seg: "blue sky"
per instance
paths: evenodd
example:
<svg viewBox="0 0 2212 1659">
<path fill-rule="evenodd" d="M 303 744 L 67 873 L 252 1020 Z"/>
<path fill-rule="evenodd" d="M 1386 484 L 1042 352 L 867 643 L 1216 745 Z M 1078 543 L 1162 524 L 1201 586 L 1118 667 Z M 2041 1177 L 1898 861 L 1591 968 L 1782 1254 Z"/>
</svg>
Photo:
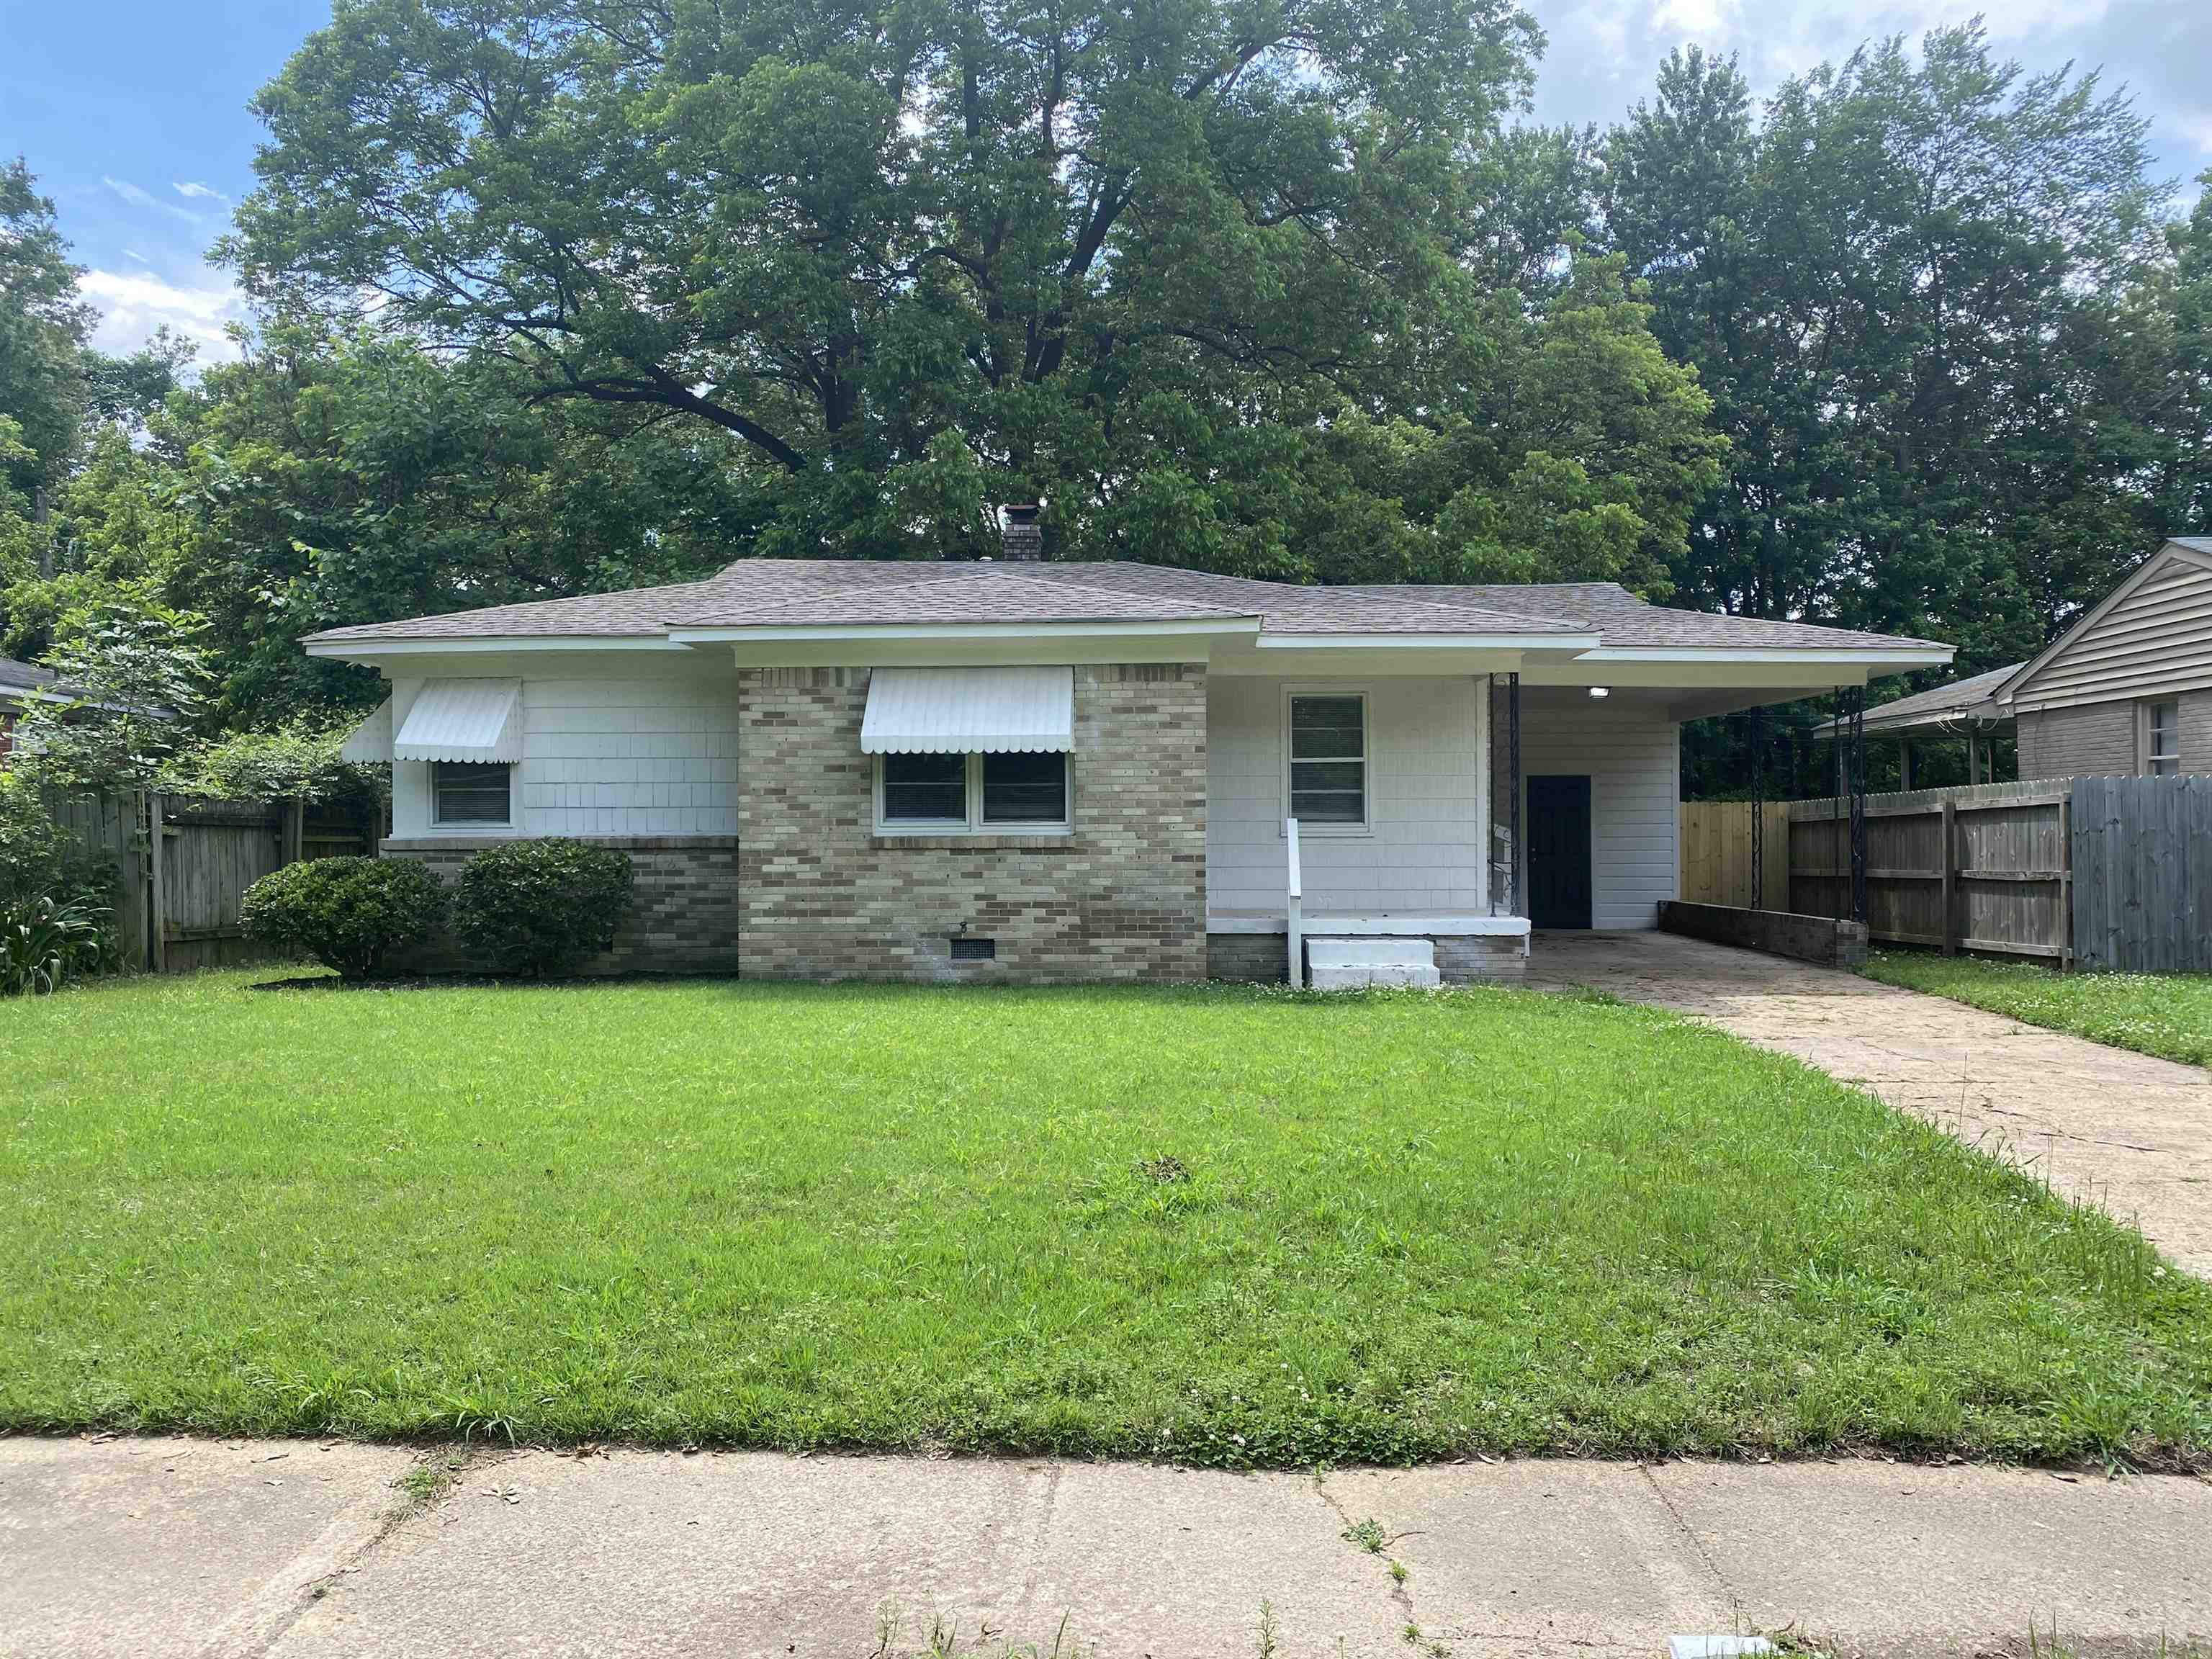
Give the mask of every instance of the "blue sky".
<svg viewBox="0 0 2212 1659">
<path fill-rule="evenodd" d="M 128 350 L 162 321 L 203 343 L 204 356 L 227 356 L 222 327 L 243 312 L 228 276 L 205 264 L 204 253 L 252 182 L 251 160 L 261 131 L 245 104 L 328 13 L 328 0 L 0 0 L 0 155 L 21 150 L 55 203 L 103 319 L 100 344 Z M 1875 35 L 1963 21 L 1982 10 L 1998 47 L 2034 69 L 2103 64 L 2112 82 L 2127 82 L 2154 124 L 2152 141 L 2163 172 L 2185 179 L 2212 164 L 2212 0 L 1529 0 L 1551 42 L 1539 76 L 1536 115 L 1549 122 L 1612 121 L 1648 93 L 1657 59 L 1685 41 L 1736 53 L 1759 90 Z"/>
</svg>

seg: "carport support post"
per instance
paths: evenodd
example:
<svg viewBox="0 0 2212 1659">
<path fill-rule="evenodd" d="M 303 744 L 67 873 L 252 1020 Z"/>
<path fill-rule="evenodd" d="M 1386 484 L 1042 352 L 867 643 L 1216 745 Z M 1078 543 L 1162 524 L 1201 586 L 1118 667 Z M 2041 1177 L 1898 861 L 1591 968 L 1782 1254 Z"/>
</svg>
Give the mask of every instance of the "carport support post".
<svg viewBox="0 0 2212 1659">
<path fill-rule="evenodd" d="M 1751 910 L 1764 910 L 1764 806 L 1765 803 L 1764 759 L 1763 708 L 1755 705 L 1750 711 L 1750 740 L 1753 789 L 1750 830 L 1751 867 Z"/>
<path fill-rule="evenodd" d="M 1510 865 L 1511 890 L 1509 915 L 1526 915 L 1522 804 L 1522 792 L 1521 741 L 1521 675 L 1516 671 L 1508 675 L 1508 722 L 1510 858 Z"/>
<path fill-rule="evenodd" d="M 1862 687 L 1847 690 L 1850 785 L 1850 894 L 1852 919 L 1863 924 L 1869 921 L 1866 823 L 1866 775 L 1863 722 L 1865 695 Z"/>
</svg>

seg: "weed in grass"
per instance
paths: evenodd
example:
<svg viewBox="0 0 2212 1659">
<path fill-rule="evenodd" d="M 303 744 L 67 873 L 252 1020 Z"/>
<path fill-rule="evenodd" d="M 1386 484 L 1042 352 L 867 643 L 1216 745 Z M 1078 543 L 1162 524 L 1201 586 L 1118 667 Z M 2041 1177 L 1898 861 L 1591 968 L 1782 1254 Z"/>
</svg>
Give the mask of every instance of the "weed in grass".
<svg viewBox="0 0 2212 1659">
<path fill-rule="evenodd" d="M 404 1499 L 394 1512 L 404 1516 L 428 1509 L 442 1498 L 459 1480 L 466 1460 L 461 1455 L 450 1453 L 432 1453 L 412 1465 L 392 1485 Z"/>
<path fill-rule="evenodd" d="M 21 1266 L 0 1279 L 0 1430 L 134 1429 L 536 1442 L 933 1449 L 1298 1468 L 1506 1454 L 1808 1454 L 1840 1448 L 2188 1468 L 2212 1461 L 2212 1289 L 2160 1268 L 2138 1236 L 1808 1068 L 1645 1009 L 1496 989 L 1321 998 L 1236 991 L 817 987 L 681 981 L 358 989 L 343 995 L 252 995 L 250 973 L 104 982 L 12 1007 L 0 1024 L 0 1258 Z"/>
<path fill-rule="evenodd" d="M 1368 1553 L 1379 1554 L 1386 1548 L 1389 1540 L 1379 1522 L 1370 1516 L 1345 1528 L 1340 1536 Z"/>
</svg>

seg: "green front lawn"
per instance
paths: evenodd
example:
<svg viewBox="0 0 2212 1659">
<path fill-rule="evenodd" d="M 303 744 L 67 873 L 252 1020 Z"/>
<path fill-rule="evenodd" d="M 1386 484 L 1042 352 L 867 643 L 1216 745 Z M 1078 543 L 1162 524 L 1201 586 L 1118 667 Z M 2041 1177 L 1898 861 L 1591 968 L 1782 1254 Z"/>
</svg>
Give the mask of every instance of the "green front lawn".
<svg viewBox="0 0 2212 1659">
<path fill-rule="evenodd" d="M 1886 983 L 1956 1000 L 2030 1024 L 2072 1033 L 2091 1040 L 2191 1064 L 2212 1065 L 2212 975 L 2167 975 L 2127 974 L 2063 974 L 2036 963 L 2011 963 L 1914 951 L 1875 952 L 1862 971 Z"/>
<path fill-rule="evenodd" d="M 2195 1464 L 2212 1455 L 2212 1289 L 2162 1267 L 2139 1237 L 1820 1074 L 1704 1029 L 1627 1006 L 1500 991 L 1314 1000 L 1261 992 L 950 991 L 664 981 L 544 988 L 258 991 L 231 975 L 113 984 L 0 1008 L 0 1427 L 116 1426 L 1064 1451 L 1283 1465 L 1504 1452 L 1892 1449 Z"/>
</svg>

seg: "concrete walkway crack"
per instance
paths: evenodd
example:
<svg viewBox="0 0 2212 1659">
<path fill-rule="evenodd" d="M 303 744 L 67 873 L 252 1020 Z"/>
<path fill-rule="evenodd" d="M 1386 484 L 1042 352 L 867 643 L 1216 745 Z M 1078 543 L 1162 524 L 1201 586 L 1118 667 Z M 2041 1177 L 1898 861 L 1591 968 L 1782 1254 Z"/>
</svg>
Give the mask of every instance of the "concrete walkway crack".
<svg viewBox="0 0 2212 1659">
<path fill-rule="evenodd" d="M 1662 1505 L 1675 1529 L 1715 1583 L 1718 1585 L 1731 1608 L 1741 1607 L 1741 1598 L 1719 1563 L 1656 1479 L 1650 1464 L 1640 1462 L 1634 1466 L 1644 1484 Z"/>
</svg>

